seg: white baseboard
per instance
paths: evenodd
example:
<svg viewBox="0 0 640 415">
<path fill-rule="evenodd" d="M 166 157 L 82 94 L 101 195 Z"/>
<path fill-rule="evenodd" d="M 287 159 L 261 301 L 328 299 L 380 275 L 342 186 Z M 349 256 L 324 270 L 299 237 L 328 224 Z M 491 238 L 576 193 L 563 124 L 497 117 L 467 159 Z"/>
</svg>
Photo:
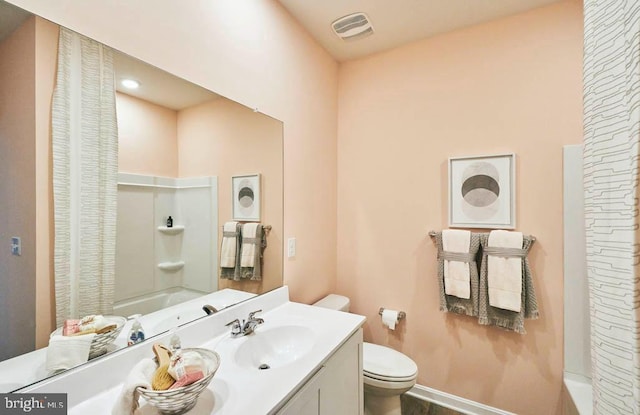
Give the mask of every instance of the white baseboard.
<svg viewBox="0 0 640 415">
<path fill-rule="evenodd" d="M 406 393 L 416 398 L 432 402 L 440 406 L 448 408 L 469 415 L 515 415 L 515 414 L 463 398 L 440 391 L 424 386 L 416 384 L 413 388 Z"/>
</svg>

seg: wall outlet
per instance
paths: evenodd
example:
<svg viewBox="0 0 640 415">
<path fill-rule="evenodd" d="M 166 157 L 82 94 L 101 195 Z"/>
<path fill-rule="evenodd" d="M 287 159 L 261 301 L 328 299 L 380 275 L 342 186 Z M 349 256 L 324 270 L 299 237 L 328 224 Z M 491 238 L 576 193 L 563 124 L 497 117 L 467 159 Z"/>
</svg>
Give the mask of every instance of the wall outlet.
<svg viewBox="0 0 640 415">
<path fill-rule="evenodd" d="M 11 251 L 12 255 L 20 256 L 21 254 L 21 238 L 19 237 L 11 237 Z"/>
<path fill-rule="evenodd" d="M 288 258 L 292 258 L 296 256 L 296 238 L 289 238 L 287 242 L 287 256 Z"/>
</svg>

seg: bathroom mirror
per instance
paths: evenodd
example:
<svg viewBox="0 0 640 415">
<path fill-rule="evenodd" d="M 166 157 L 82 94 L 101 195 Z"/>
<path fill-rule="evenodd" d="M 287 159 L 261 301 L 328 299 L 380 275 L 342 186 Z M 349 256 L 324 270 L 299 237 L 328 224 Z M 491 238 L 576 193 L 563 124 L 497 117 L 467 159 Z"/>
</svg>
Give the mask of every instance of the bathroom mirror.
<svg viewBox="0 0 640 415">
<path fill-rule="evenodd" d="M 197 306 L 195 311 L 165 314 L 150 335 L 205 315 L 201 307 L 213 292 L 226 293 L 214 307 L 222 308 L 282 285 L 283 251 L 283 123 L 126 55 L 116 52 L 117 111 L 119 135 L 119 168 L 116 270 L 114 314 L 127 317 L 133 314 L 148 315 L 174 307 L 184 301 Z M 0 336 L 0 373 L 13 373 L 38 353 L 43 358 L 49 335 L 55 328 L 53 265 L 53 219 L 50 166 L 50 128 L 51 94 L 55 77 L 58 26 L 0 0 L 0 154 L 4 154 L 0 168 L 0 207 L 11 226 L 0 226 L 0 241 L 16 235 L 21 237 L 21 256 L 0 251 L 0 329 L 12 336 Z M 268 230 L 261 281 L 220 279 L 218 262 L 223 223 L 232 220 L 232 176 L 257 175 L 261 178 L 261 222 Z M 38 363 L 35 370 L 22 370 L 22 376 L 0 386 L 0 392 L 9 392 L 47 376 L 43 363 Z M 137 91 L 128 90 L 120 83 L 126 77 L 140 82 Z M 173 226 L 167 229 L 167 217 L 172 216 Z"/>
</svg>

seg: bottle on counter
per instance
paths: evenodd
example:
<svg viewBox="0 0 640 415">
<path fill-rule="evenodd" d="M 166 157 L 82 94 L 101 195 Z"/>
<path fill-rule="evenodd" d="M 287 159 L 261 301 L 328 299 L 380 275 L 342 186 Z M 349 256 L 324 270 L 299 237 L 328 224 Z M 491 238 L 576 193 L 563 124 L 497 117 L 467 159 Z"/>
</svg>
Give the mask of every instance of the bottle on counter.
<svg viewBox="0 0 640 415">
<path fill-rule="evenodd" d="M 145 340 L 145 334 L 140 322 L 136 319 L 133 324 L 128 336 L 128 346 L 139 343 Z"/>
<path fill-rule="evenodd" d="M 168 216 L 166 223 L 166 226 L 169 228 L 173 227 L 173 221 L 172 216 Z"/>
</svg>

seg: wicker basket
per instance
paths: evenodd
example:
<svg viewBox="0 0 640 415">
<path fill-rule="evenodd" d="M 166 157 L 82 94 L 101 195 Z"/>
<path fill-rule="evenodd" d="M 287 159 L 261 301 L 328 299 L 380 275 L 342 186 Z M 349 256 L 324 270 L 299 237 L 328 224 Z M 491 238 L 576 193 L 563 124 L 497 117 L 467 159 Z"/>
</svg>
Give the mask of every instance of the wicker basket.
<svg viewBox="0 0 640 415">
<path fill-rule="evenodd" d="M 117 324 L 116 328 L 108 332 L 100 334 L 96 334 L 91 343 L 89 355 L 89 360 L 107 353 L 107 348 L 117 337 L 122 330 L 127 321 L 126 317 L 105 315 L 104 317 L 109 324 Z M 59 328 L 50 335 L 62 335 L 62 328 Z"/>
<path fill-rule="evenodd" d="M 215 352 L 207 349 L 199 348 L 184 348 L 183 352 L 198 352 L 206 364 L 206 373 L 203 378 L 189 385 L 170 390 L 160 391 L 138 387 L 137 390 L 145 399 L 150 404 L 156 407 L 162 414 L 169 415 L 177 415 L 186 412 L 194 407 L 200 394 L 210 383 L 220 364 L 220 356 Z"/>
</svg>

